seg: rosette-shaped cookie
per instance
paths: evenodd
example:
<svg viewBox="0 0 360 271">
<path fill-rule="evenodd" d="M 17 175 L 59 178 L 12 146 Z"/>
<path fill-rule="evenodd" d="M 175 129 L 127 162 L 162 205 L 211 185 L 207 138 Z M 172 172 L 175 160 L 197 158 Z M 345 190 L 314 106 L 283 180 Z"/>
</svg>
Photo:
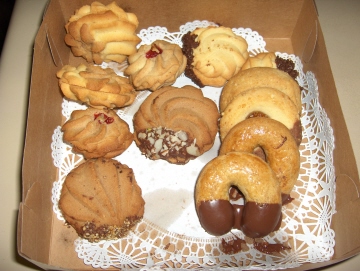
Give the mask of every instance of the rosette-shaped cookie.
<svg viewBox="0 0 360 271">
<path fill-rule="evenodd" d="M 202 87 L 206 85 L 218 87 L 222 86 L 233 76 L 238 73 L 242 66 L 249 56 L 247 49 L 248 49 L 248 45 L 245 39 L 234 34 L 230 28 L 219 26 L 221 27 L 215 27 L 211 26 L 206 28 L 198 28 L 184 35 L 183 40 L 183 51 L 187 59 L 187 65 L 185 71 L 185 75 L 192 79 L 198 86 Z"/>
<path fill-rule="evenodd" d="M 117 239 L 125 236 L 132 227 L 142 219 L 144 212 L 144 202 L 141 189 L 137 183 L 132 169 L 127 166 L 112 159 L 98 158 L 100 159 L 91 159 L 73 169 L 67 176 L 63 185 L 59 201 L 59 207 L 67 223 L 73 227 L 79 236 L 86 239 L 91 242 L 97 242 L 101 240 L 106 240 Z"/>
<path fill-rule="evenodd" d="M 216 104 L 211 100 L 205 97 L 200 89 L 190 86 L 185 86 L 181 88 L 177 88 L 172 86 L 168 86 L 151 93 L 145 100 L 135 114 L 133 120 L 135 142 L 143 154 L 147 157 L 154 160 L 159 159 L 163 159 L 175 164 L 186 164 L 190 159 L 194 159 L 210 149 L 213 145 L 218 129 L 217 125 L 219 116 L 218 110 Z"/>
<path fill-rule="evenodd" d="M 182 50 L 179 45 L 170 43 L 162 40 L 158 40 L 149 45 L 142 45 L 139 49 L 137 53 L 131 55 L 128 59 L 129 65 L 124 73 L 129 76 L 130 81 L 135 87 L 138 90 L 148 89 L 154 91 L 164 86 L 172 85 L 184 70 L 186 65 L 186 57 L 183 55 Z"/>
<path fill-rule="evenodd" d="M 141 41 L 135 32 L 139 24 L 136 15 L 132 13 L 127 13 L 113 2 L 108 5 L 104 5 L 98 2 L 94 2 L 90 5 L 86 5 L 77 10 L 75 14 L 71 16 L 65 27 L 67 33 L 65 37 L 65 42 L 71 49 L 72 53 L 76 56 L 80 56 L 84 58 L 89 62 L 94 62 L 97 64 L 113 61 L 120 63 L 126 60 L 127 56 L 135 53 L 137 44 Z"/>
<path fill-rule="evenodd" d="M 254 56 L 250 56 L 244 64 L 241 69 L 242 70 L 243 70 L 255 67 L 266 67 L 277 68 L 275 60 L 276 58 L 276 56 L 274 52 L 270 52 L 268 53 L 259 53 Z"/>
<path fill-rule="evenodd" d="M 74 152 L 83 154 L 86 159 L 102 157 L 111 158 L 121 154 L 129 147 L 133 140 L 133 134 L 130 132 L 128 124 L 123 120 L 112 110 L 100 110 L 92 108 L 89 108 L 85 110 L 77 110 L 73 111 L 69 120 L 62 126 L 63 136 L 63 140 L 71 145 Z"/>
<path fill-rule="evenodd" d="M 77 68 L 66 64 L 61 70 L 57 72 L 57 76 L 59 79 L 59 85 L 62 92 L 66 98 L 84 103 L 91 107 L 100 109 L 105 108 L 117 108 L 127 106 L 132 104 L 137 95 L 137 93 L 129 82 L 129 78 L 118 76 L 111 68 L 103 69 L 98 66 L 80 64 Z"/>
</svg>

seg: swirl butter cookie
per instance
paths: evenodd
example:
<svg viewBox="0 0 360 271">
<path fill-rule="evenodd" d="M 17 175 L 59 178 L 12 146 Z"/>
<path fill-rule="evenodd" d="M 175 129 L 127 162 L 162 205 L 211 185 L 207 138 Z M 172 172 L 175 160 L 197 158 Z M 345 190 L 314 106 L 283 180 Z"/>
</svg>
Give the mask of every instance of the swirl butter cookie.
<svg viewBox="0 0 360 271">
<path fill-rule="evenodd" d="M 142 40 L 135 34 L 139 23 L 135 14 L 126 12 L 118 6 L 115 2 L 105 5 L 96 1 L 88 5 L 82 6 L 75 14 L 71 16 L 65 27 L 67 33 L 65 37 L 65 42 L 71 49 L 72 53 L 76 56 L 83 57 L 89 62 L 93 62 L 97 64 L 114 61 L 120 63 L 126 60 L 127 56 L 136 52 L 136 46 Z"/>
<path fill-rule="evenodd" d="M 137 95 L 137 93 L 129 82 L 129 78 L 118 76 L 111 68 L 103 69 L 100 66 L 80 64 L 79 66 L 75 67 L 66 64 L 61 70 L 57 72 L 57 76 L 59 79 L 59 85 L 62 92 L 66 98 L 83 103 L 91 107 L 100 109 L 105 108 L 118 108 L 127 106 L 133 103 Z"/>
<path fill-rule="evenodd" d="M 69 143 L 72 147 L 74 152 L 83 154 L 86 159 L 102 157 L 108 158 L 112 158 L 124 152 L 129 147 L 133 140 L 133 136 L 126 122 L 119 117 L 117 115 L 113 110 L 100 110 L 92 108 L 89 108 L 85 110 L 77 110 L 73 111 L 70 118 L 62 127 L 64 142 Z"/>
<path fill-rule="evenodd" d="M 149 89 L 148 90 L 154 91 L 164 86 L 172 85 L 184 70 L 186 65 L 186 58 L 183 54 L 179 45 L 170 43 L 162 40 L 158 40 L 149 45 L 142 45 L 137 52 L 128 57 L 129 66 L 125 69 L 124 74 L 129 76 L 130 81 L 137 90 Z"/>
<path fill-rule="evenodd" d="M 218 131 L 218 121 L 219 115 L 216 104 L 208 98 L 204 97 L 201 90 L 192 86 L 185 86 L 181 88 L 177 88 L 172 86 L 168 86 L 151 93 L 145 100 L 135 114 L 133 119 L 134 129 L 134 139 L 143 154 L 151 160 L 163 159 L 171 163 L 178 164 L 185 164 L 190 160 L 196 158 L 208 150 L 213 146 L 216 135 Z"/>
<path fill-rule="evenodd" d="M 185 75 L 192 79 L 199 87 L 210 86 L 221 87 L 233 76 L 238 73 L 242 66 L 249 56 L 247 49 L 248 49 L 248 45 L 245 39 L 234 34 L 230 28 L 219 26 L 221 27 L 217 27 L 210 26 L 206 28 L 198 28 L 184 35 L 182 39 L 183 43 L 183 51 L 187 59 L 187 66 L 185 70 Z"/>
</svg>

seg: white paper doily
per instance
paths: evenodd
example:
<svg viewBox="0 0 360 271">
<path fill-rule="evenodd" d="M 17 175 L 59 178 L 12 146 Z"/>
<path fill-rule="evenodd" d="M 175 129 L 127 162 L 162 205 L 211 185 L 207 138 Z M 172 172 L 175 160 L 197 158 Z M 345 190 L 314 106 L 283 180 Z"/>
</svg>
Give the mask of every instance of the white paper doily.
<svg viewBox="0 0 360 271">
<path fill-rule="evenodd" d="M 194 186 L 199 172 L 206 163 L 216 156 L 221 142 L 217 137 L 211 150 L 185 165 L 174 165 L 162 160 L 152 161 L 143 156 L 134 143 L 122 154 L 114 159 L 133 168 L 136 179 L 143 192 L 143 196 L 146 203 L 144 218 L 127 237 L 119 240 L 91 243 L 81 238 L 75 239 L 75 250 L 84 263 L 95 268 L 107 268 L 111 266 L 127 269 L 134 268 L 138 269 L 154 267 L 169 268 L 226 268 L 240 266 L 247 270 L 256 269 L 275 270 L 273 269 L 295 267 L 307 262 L 320 262 L 329 260 L 333 254 L 335 232 L 330 227 L 332 216 L 335 212 L 335 175 L 333 163 L 334 138 L 329 119 L 319 103 L 317 82 L 313 73 L 303 74 L 301 61 L 293 55 L 278 53 L 281 57 L 292 59 L 299 74 L 297 79 L 302 89 L 303 114 L 301 118 L 303 129 L 303 141 L 300 147 L 301 159 L 301 169 L 298 181 L 291 195 L 296 200 L 283 207 L 283 222 L 280 230 L 264 238 L 268 243 L 285 243 L 291 246 L 291 250 L 284 250 L 278 255 L 268 255 L 255 250 L 252 244 L 248 244 L 246 249 L 234 255 L 225 255 L 219 248 L 221 238 L 209 236 L 201 227 L 196 214 L 193 197 Z M 62 141 L 61 126 L 55 129 L 51 146 L 54 164 L 58 169 L 58 180 L 53 184 L 52 195 L 53 209 L 59 220 L 64 220 L 58 207 L 58 202 L 62 185 L 67 174 L 83 160 L 83 156 L 72 153 L 70 146 Z M 151 43 L 158 38 L 182 45 L 181 36 L 197 27 L 204 27 L 212 23 L 205 21 L 194 21 L 180 27 L 180 32 L 170 34 L 165 27 L 153 27 L 141 31 L 139 35 L 143 43 Z M 266 51 L 264 39 L 256 32 L 249 29 L 239 28 L 232 31 L 248 40 L 250 54 Z M 132 130 L 132 117 L 149 92 L 143 91 L 136 99 L 133 105 L 117 112 L 119 116 L 127 122 Z M 62 114 L 67 120 L 74 109 L 86 109 L 86 106 L 63 99 Z M 221 88 L 203 87 L 204 95 L 212 99 L 218 104 Z M 186 84 L 195 85 L 182 74 L 173 86 L 181 87 Z M 244 240 L 242 232 L 236 230 L 222 237 L 226 240 L 231 240 L 235 235 Z"/>
</svg>

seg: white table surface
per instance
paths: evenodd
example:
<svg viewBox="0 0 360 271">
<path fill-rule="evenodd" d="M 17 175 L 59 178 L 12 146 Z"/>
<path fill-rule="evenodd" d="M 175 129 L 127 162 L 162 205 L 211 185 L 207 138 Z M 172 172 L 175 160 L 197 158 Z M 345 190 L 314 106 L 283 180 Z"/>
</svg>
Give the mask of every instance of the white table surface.
<svg viewBox="0 0 360 271">
<path fill-rule="evenodd" d="M 15 270 L 20 271 L 40 269 L 18 256 L 16 248 L 16 222 L 21 190 L 21 166 L 27 106 L 27 98 L 29 87 L 30 72 L 32 59 L 33 41 L 40 23 L 47 0 L 17 0 L 0 61 L 0 121 L 1 125 L 0 172 L 1 189 L 0 200 L 0 270 Z M 316 0 L 321 25 L 325 38 L 329 57 L 338 92 L 358 164 L 360 170 L 360 125 L 358 125 L 360 94 L 360 75 L 359 71 L 360 55 L 358 51 L 360 47 L 360 0 Z M 322 270 L 337 271 L 344 270 L 351 271 L 360 270 L 360 256 L 356 256 L 344 262 Z"/>
</svg>

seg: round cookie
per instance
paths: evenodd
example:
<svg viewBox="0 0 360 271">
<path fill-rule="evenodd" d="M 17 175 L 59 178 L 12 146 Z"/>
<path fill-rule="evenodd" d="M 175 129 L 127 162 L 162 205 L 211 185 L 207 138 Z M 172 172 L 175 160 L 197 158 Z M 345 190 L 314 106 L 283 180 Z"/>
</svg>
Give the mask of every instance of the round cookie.
<svg viewBox="0 0 360 271">
<path fill-rule="evenodd" d="M 149 89 L 148 90 L 154 91 L 164 86 L 172 85 L 185 69 L 186 63 L 186 58 L 183 54 L 179 45 L 170 43 L 162 40 L 158 40 L 149 45 L 142 45 L 136 53 L 128 57 L 129 66 L 125 69 L 124 74 L 129 76 L 130 81 L 137 90 Z"/>
<path fill-rule="evenodd" d="M 268 67 L 255 67 L 241 71 L 227 82 L 223 89 L 221 93 L 219 106 L 220 108 L 220 112 L 224 111 L 229 103 L 240 93 L 253 88 L 262 87 L 274 88 L 286 94 L 292 101 L 296 106 L 300 115 L 302 109 L 301 94 L 300 88 L 297 82 L 287 73 L 277 69 Z"/>
<path fill-rule="evenodd" d="M 112 159 L 98 158 L 100 159 L 91 159 L 73 169 L 66 177 L 62 188 L 58 205 L 67 224 L 73 227 L 79 236 L 86 239 L 91 242 L 97 242 L 101 240 L 108 240 L 121 238 L 125 236 L 131 228 L 135 226 L 142 218 L 144 213 L 144 201 L 142 197 L 142 192 L 135 179 L 133 171 L 131 168 Z"/>
<path fill-rule="evenodd" d="M 254 56 L 250 56 L 243 65 L 241 69 L 242 70 L 243 70 L 256 67 L 264 67 L 277 68 L 275 60 L 276 58 L 276 56 L 274 52 L 268 52 L 266 53 L 262 52 L 264 53 L 259 53 Z"/>
<path fill-rule="evenodd" d="M 102 157 L 108 158 L 112 158 L 121 154 L 129 147 L 133 140 L 133 134 L 130 132 L 128 124 L 123 120 L 112 110 L 100 110 L 92 108 L 89 108 L 85 110 L 77 110 L 73 111 L 69 120 L 62 126 L 63 136 L 63 140 L 71 145 L 74 152 L 83 154 L 86 159 Z"/>
<path fill-rule="evenodd" d="M 281 192 L 284 199 L 288 197 L 298 177 L 300 168 L 300 155 L 297 143 L 288 129 L 281 123 L 275 120 L 268 118 L 258 117 L 260 118 L 254 118 L 246 119 L 237 124 L 232 128 L 224 139 L 219 150 L 219 156 L 231 152 L 246 152 L 253 153 L 257 148 L 261 148 L 264 152 L 266 161 L 275 174 L 280 183 Z"/>
<path fill-rule="evenodd" d="M 180 164 L 186 164 L 190 159 L 194 159 L 210 149 L 214 143 L 215 137 L 218 131 L 218 121 L 219 115 L 216 104 L 208 98 L 204 97 L 201 90 L 192 86 L 185 86 L 181 88 L 177 88 L 172 86 L 167 86 L 153 92 L 147 97 L 133 117 L 134 131 L 135 141 L 141 152 L 149 158 L 154 160 L 159 159 L 164 159 L 171 163 Z"/>
<path fill-rule="evenodd" d="M 195 189 L 195 201 L 197 213 L 202 227 L 210 234 L 218 236 L 225 234 L 231 230 L 237 223 L 246 236 L 253 238 L 258 238 L 266 236 L 277 228 L 281 219 L 281 200 L 279 184 L 273 172 L 265 161 L 253 154 L 244 152 L 228 152 L 230 153 L 218 156 L 205 165 L 198 178 Z M 243 194 L 245 198 L 245 205 L 239 213 L 229 200 L 229 190 L 231 186 L 236 186 Z"/>
<path fill-rule="evenodd" d="M 221 87 L 233 76 L 237 74 L 248 57 L 248 45 L 245 39 L 234 34 L 230 28 L 221 26 L 219 27 L 210 26 L 206 28 L 198 28 L 193 31 L 188 33 L 183 36 L 183 51 L 187 59 L 187 66 L 185 70 L 185 75 L 192 79 L 199 87 L 210 86 Z"/>
<path fill-rule="evenodd" d="M 277 120 L 286 126 L 291 132 L 299 145 L 301 141 L 301 125 L 297 107 L 295 105 L 287 95 L 276 89 L 272 88 L 259 87 L 242 92 L 235 97 L 222 113 L 220 121 L 220 134 L 221 140 L 223 140 L 232 127 L 241 121 L 245 120 L 247 118 L 259 115 L 268 117 Z"/>
<path fill-rule="evenodd" d="M 137 96 L 137 93 L 134 88 L 130 83 L 128 78 L 120 76 L 118 76 L 111 68 L 103 69 L 99 66 L 80 64 L 79 66 L 75 67 L 66 64 L 61 70 L 57 72 L 57 76 L 59 79 L 59 85 L 62 92 L 66 98 L 86 104 L 91 107 L 100 109 L 105 108 L 121 108 L 132 104 Z"/>
</svg>

